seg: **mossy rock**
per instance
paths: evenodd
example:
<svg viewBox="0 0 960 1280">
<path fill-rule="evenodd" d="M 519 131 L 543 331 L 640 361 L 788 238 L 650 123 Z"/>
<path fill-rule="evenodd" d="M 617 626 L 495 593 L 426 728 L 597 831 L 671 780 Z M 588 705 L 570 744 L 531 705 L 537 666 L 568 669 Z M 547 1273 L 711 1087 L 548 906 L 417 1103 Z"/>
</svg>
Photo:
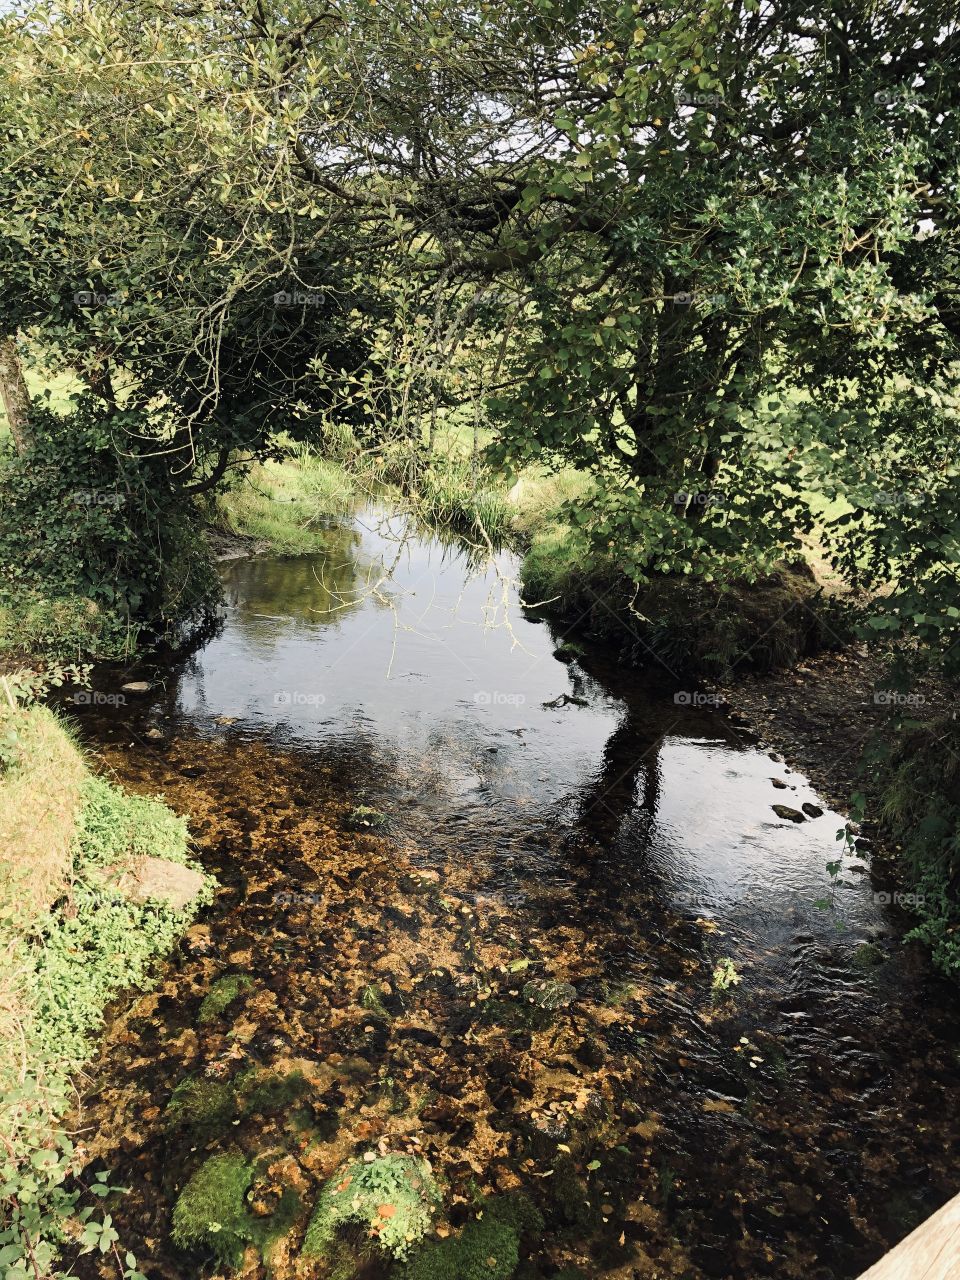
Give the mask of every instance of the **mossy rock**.
<svg viewBox="0 0 960 1280">
<path fill-rule="evenodd" d="M 411 1247 L 427 1233 L 440 1198 L 433 1175 L 425 1161 L 404 1155 L 386 1155 L 370 1161 L 356 1160 L 338 1171 L 324 1186 L 307 1229 L 303 1247 L 304 1257 L 324 1257 L 341 1229 L 355 1223 L 366 1227 L 384 1251 L 399 1259 L 405 1258 Z"/>
<path fill-rule="evenodd" d="M 203 1131 L 214 1131 L 225 1127 L 234 1118 L 237 1102 L 233 1089 L 229 1084 L 202 1076 L 191 1076 L 180 1082 L 173 1091 L 165 1112 L 170 1127 L 182 1127 Z"/>
<path fill-rule="evenodd" d="M 347 813 L 342 820 L 342 826 L 345 831 L 383 833 L 390 829 L 391 823 L 389 816 L 371 807 L 362 805 L 356 806 Z"/>
<path fill-rule="evenodd" d="M 582 658 L 586 652 L 583 646 L 574 641 L 565 641 L 558 646 L 553 652 L 553 657 L 557 660 L 566 664 L 570 664 Z"/>
<path fill-rule="evenodd" d="M 551 1011 L 566 1007 L 575 1002 L 578 996 L 577 990 L 572 984 L 550 979 L 530 981 L 523 988 L 522 994 L 525 1000 L 539 1008 Z"/>
<path fill-rule="evenodd" d="M 506 1280 L 514 1275 L 519 1263 L 519 1246 L 523 1234 L 539 1234 L 544 1228 L 544 1218 L 528 1197 L 519 1192 L 489 1198 L 483 1202 L 482 1216 L 468 1223 L 458 1238 L 431 1242 L 412 1260 L 402 1273 L 402 1280 Z"/>
<path fill-rule="evenodd" d="M 287 1074 L 273 1072 L 255 1073 L 248 1087 L 244 1089 L 243 1110 L 245 1114 L 270 1114 L 290 1107 L 310 1091 L 310 1084 L 300 1071 L 294 1071 Z"/>
<path fill-rule="evenodd" d="M 563 1226 L 574 1228 L 581 1233 L 590 1233 L 601 1225 L 602 1219 L 598 1210 L 591 1204 L 586 1185 L 577 1173 L 575 1166 L 568 1156 L 563 1156 L 554 1163 L 554 1174 L 545 1190 L 549 1197 L 548 1216 Z"/>
<path fill-rule="evenodd" d="M 202 1023 L 207 1023 L 215 1020 L 242 994 L 253 987 L 253 981 L 248 975 L 240 973 L 226 975 L 215 981 L 210 990 L 201 1003 L 197 1019 Z"/>
<path fill-rule="evenodd" d="M 498 1220 L 485 1217 L 469 1222 L 458 1239 L 430 1243 L 402 1272 L 403 1280 L 510 1280 L 519 1264 L 519 1234 L 514 1228 Z"/>
<path fill-rule="evenodd" d="M 484 1002 L 480 1011 L 480 1019 L 484 1024 L 501 1026 L 513 1029 L 535 1032 L 548 1030 L 554 1023 L 553 1011 L 526 1000 L 502 999 L 493 998 Z"/>
<path fill-rule="evenodd" d="M 491 1197 L 483 1203 L 483 1220 L 494 1220 L 509 1226 L 520 1236 L 524 1234 L 540 1234 L 544 1228 L 544 1218 L 540 1211 L 524 1193 L 517 1191 Z"/>
<path fill-rule="evenodd" d="M 241 1263 L 246 1244 L 255 1238 L 255 1223 L 247 1209 L 246 1194 L 253 1176 L 253 1168 L 240 1154 L 221 1154 L 209 1158 L 192 1176 L 180 1193 L 174 1206 L 172 1234 L 175 1243 L 182 1248 L 209 1251 L 223 1264 L 235 1267 Z"/>
<path fill-rule="evenodd" d="M 856 948 L 853 954 L 852 961 L 856 967 L 865 970 L 877 967 L 885 962 L 886 957 L 883 951 L 872 943 L 863 943 Z"/>
</svg>

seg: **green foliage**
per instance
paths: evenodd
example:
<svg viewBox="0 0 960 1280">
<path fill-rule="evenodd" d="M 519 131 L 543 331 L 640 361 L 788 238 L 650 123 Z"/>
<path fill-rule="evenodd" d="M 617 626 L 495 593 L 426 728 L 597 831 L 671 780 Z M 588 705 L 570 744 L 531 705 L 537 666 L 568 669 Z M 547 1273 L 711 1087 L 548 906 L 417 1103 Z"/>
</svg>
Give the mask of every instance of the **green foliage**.
<svg viewBox="0 0 960 1280">
<path fill-rule="evenodd" d="M 336 462 L 320 457 L 306 447 L 285 447 L 280 459 L 268 461 L 252 469 L 248 475 L 217 496 L 212 512 L 214 523 L 230 532 L 268 543 L 272 551 L 279 554 L 303 554 L 317 549 L 322 545 L 331 519 L 348 513 L 362 493 L 364 479 Z"/>
<path fill-rule="evenodd" d="M 77 817 L 77 839 L 87 866 L 111 867 L 137 855 L 151 855 L 186 865 L 190 862 L 186 854 L 189 838 L 186 818 L 175 814 L 161 799 L 124 793 L 103 778 L 92 776 L 84 781 L 83 803 Z"/>
<path fill-rule="evenodd" d="M 900 847 L 896 868 L 901 885 L 896 902 L 919 922 L 908 936 L 929 946 L 935 963 L 947 975 L 960 981 L 960 734 L 955 720 L 947 719 L 921 723 L 897 723 L 875 745 L 865 764 L 872 777 L 879 782 L 877 806 L 882 827 Z"/>
<path fill-rule="evenodd" d="M 72 412 L 61 416 L 37 406 L 33 413 L 26 452 L 0 457 L 0 497 L 7 517 L 0 532 L 0 644 L 7 648 L 77 657 L 77 653 L 114 657 L 130 652 L 143 625 L 179 625 L 198 620 L 216 594 L 215 581 L 195 514 L 171 486 L 155 453 L 140 455 L 130 445 L 145 429 L 141 414 L 119 409 L 108 410 L 90 394 L 80 398 Z"/>
<path fill-rule="evenodd" d="M 109 1217 L 97 1214 L 95 1200 L 110 1191 L 103 1174 L 85 1185 L 82 1157 L 56 1122 L 74 1101 L 69 1078 L 86 1061 L 107 1004 L 126 986 L 148 986 L 154 959 L 170 949 L 195 907 L 180 913 L 160 903 L 132 904 L 103 881 L 104 860 L 137 849 L 147 851 L 151 834 L 157 835 L 163 855 L 188 865 L 186 827 L 160 804 L 129 796 L 100 778 L 86 781 L 73 850 L 74 880 L 69 897 L 25 929 L 19 920 L 0 920 L 0 936 L 17 974 L 17 998 L 22 1005 L 27 1074 L 24 1080 L 0 1077 L 0 1128 L 8 1137 L 0 1152 L 0 1259 L 10 1280 L 36 1276 L 33 1257 L 45 1275 L 62 1247 L 76 1248 L 75 1236 L 63 1230 L 68 1219 L 82 1223 L 79 1250 L 113 1251 L 118 1239 Z M 138 1276 L 132 1255 L 118 1255 L 125 1280 Z M 212 882 L 208 877 L 205 898 L 212 896 Z"/>
<path fill-rule="evenodd" d="M 715 967 L 712 975 L 711 988 L 715 995 L 728 992 L 732 987 L 739 985 L 742 979 L 733 961 L 729 958 L 722 958 Z"/>
<path fill-rule="evenodd" d="M 432 1216 L 440 1199 L 432 1173 L 424 1161 L 408 1156 L 386 1155 L 368 1162 L 360 1160 L 347 1165 L 326 1183 L 310 1220 L 303 1246 L 304 1257 L 323 1256 L 342 1226 L 358 1222 L 373 1232 L 381 1248 L 397 1259 L 404 1259 L 413 1245 L 430 1230 Z"/>
<path fill-rule="evenodd" d="M 241 1262 L 246 1243 L 254 1239 L 254 1225 L 246 1204 L 246 1194 L 253 1176 L 253 1168 L 241 1155 L 226 1153 L 210 1157 L 193 1175 L 180 1193 L 174 1206 L 172 1224 L 173 1239 L 182 1248 L 207 1250 L 225 1265 L 236 1266 Z"/>
<path fill-rule="evenodd" d="M 247 974 L 228 974 L 217 979 L 201 1003 L 198 1014 L 199 1023 L 208 1023 L 220 1017 L 239 996 L 253 987 L 253 980 Z"/>
</svg>

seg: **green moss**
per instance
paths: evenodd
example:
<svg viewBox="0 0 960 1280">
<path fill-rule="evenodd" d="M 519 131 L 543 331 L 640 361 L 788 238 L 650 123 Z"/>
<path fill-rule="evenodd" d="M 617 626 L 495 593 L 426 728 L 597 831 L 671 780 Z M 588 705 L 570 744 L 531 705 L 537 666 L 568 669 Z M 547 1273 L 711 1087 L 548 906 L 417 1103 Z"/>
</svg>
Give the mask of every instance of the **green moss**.
<svg viewBox="0 0 960 1280">
<path fill-rule="evenodd" d="M 553 1214 L 560 1223 L 586 1233 L 600 1225 L 600 1214 L 590 1203 L 586 1186 L 579 1176 L 571 1159 L 565 1155 L 554 1163 L 554 1175 L 547 1190 L 552 1202 Z"/>
<path fill-rule="evenodd" d="M 246 1243 L 254 1238 L 254 1222 L 246 1207 L 246 1193 L 252 1178 L 253 1168 L 238 1154 L 222 1154 L 211 1157 L 194 1174 L 180 1193 L 173 1210 L 173 1240 L 182 1248 L 210 1250 L 223 1264 L 239 1266 Z"/>
<path fill-rule="evenodd" d="M 430 1243 L 409 1265 L 403 1272 L 403 1280 L 510 1280 L 519 1263 L 519 1233 L 507 1223 L 486 1216 L 468 1223 L 458 1239 Z"/>
<path fill-rule="evenodd" d="M 359 805 L 350 810 L 343 820 L 342 824 L 345 830 L 359 832 L 368 832 L 381 833 L 387 831 L 390 827 L 390 820 L 388 816 L 377 810 L 368 806 Z"/>
<path fill-rule="evenodd" d="M 166 1109 L 166 1114 L 171 1127 L 181 1126 L 203 1130 L 214 1130 L 227 1124 L 235 1115 L 236 1101 L 231 1085 L 199 1076 L 187 1078 L 176 1086 Z"/>
<path fill-rule="evenodd" d="M 458 1238 L 430 1242 L 408 1265 L 402 1273 L 403 1280 L 509 1280 L 519 1264 L 519 1244 L 523 1234 L 539 1234 L 544 1229 L 544 1219 L 535 1205 L 521 1192 L 481 1200 L 482 1215 L 468 1223 Z"/>
<path fill-rule="evenodd" d="M 554 1022 L 554 1011 L 523 1000 L 501 999 L 491 999 L 483 1003 L 481 1014 L 481 1022 L 519 1030 L 540 1031 L 547 1030 Z"/>
<path fill-rule="evenodd" d="M 855 966 L 862 969 L 868 969 L 876 967 L 884 963 L 886 957 L 882 951 L 872 943 L 863 943 L 854 950 L 852 959 Z"/>
<path fill-rule="evenodd" d="M 484 1204 L 484 1219 L 496 1221 L 511 1227 L 519 1235 L 540 1233 L 544 1228 L 544 1219 L 539 1210 L 527 1196 L 521 1192 L 511 1192 L 506 1194 L 489 1198 Z"/>
<path fill-rule="evenodd" d="M 218 1017 L 244 992 L 252 988 L 253 983 L 249 976 L 242 974 L 231 974 L 220 978 L 214 983 L 209 992 L 200 1005 L 198 1020 L 202 1023 L 213 1021 Z"/>
<path fill-rule="evenodd" d="M 398 1258 L 404 1258 L 412 1244 L 421 1239 L 430 1228 L 432 1215 L 439 1202 L 439 1195 L 432 1174 L 424 1161 L 402 1155 L 388 1155 L 369 1161 L 354 1161 L 336 1173 L 325 1185 L 308 1226 L 303 1247 L 304 1257 L 324 1256 L 340 1228 L 353 1222 L 364 1225 L 374 1232 L 381 1248 Z"/>
<path fill-rule="evenodd" d="M 266 1220 L 257 1224 L 254 1233 L 264 1259 L 269 1261 L 271 1253 L 278 1243 L 288 1235 L 303 1212 L 304 1204 L 298 1192 L 294 1188 L 288 1187 L 282 1191 L 278 1205 L 274 1213 Z"/>
<path fill-rule="evenodd" d="M 310 1089 L 309 1083 L 298 1070 L 287 1074 L 280 1074 L 273 1072 L 259 1073 L 254 1077 L 253 1086 L 244 1098 L 243 1107 L 245 1114 L 265 1114 L 283 1109 L 302 1098 Z"/>
</svg>

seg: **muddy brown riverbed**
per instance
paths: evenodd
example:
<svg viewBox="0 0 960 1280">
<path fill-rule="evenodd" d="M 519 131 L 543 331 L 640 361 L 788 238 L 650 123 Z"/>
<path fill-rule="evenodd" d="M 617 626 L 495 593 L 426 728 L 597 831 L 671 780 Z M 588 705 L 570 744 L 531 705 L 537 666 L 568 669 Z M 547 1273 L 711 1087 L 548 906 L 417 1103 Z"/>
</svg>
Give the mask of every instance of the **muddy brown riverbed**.
<svg viewBox="0 0 960 1280">
<path fill-rule="evenodd" d="M 454 549 L 413 541 L 398 555 L 393 530 L 367 523 L 332 531 L 325 556 L 240 562 L 227 571 L 229 606 L 223 630 L 185 669 L 149 671 L 155 695 L 80 716 L 82 733 L 120 779 L 189 813 L 199 856 L 222 888 L 147 996 L 119 1003 L 86 1084 L 81 1121 L 93 1168 L 109 1167 L 130 1191 L 111 1211 L 147 1276 L 217 1275 L 213 1261 L 176 1249 L 170 1238 L 172 1205 L 187 1179 L 211 1153 L 240 1152 L 257 1165 L 248 1211 L 275 1226 L 266 1260 L 251 1247 L 242 1268 L 250 1275 L 325 1276 L 333 1269 L 300 1257 L 304 1224 L 324 1182 L 351 1157 L 404 1152 L 428 1159 L 444 1192 L 436 1230 L 451 1239 L 497 1194 L 522 1191 L 543 1215 L 544 1228 L 522 1234 L 518 1278 L 546 1280 L 574 1266 L 586 1277 L 850 1280 L 958 1189 L 955 1093 L 960 1076 L 957 1002 L 876 901 L 864 851 L 838 855 L 836 813 L 781 821 L 770 805 L 826 809 L 806 783 L 661 672 L 642 682 L 606 669 L 601 656 L 553 652 L 560 638 L 512 609 L 483 626 L 511 595 L 492 573 L 476 579 Z M 386 1276 L 390 1269 L 368 1237 L 348 1244 L 359 1275 Z M 194 1117 L 170 1104 L 186 1081 L 200 1082 L 217 1105 Z M 217 1017 L 200 1013 L 204 1000 L 224 977 L 240 980 L 237 996 Z M 741 982 L 715 992 L 712 977 L 720 960 L 731 959 Z M 824 864 L 839 857 L 843 868 L 832 883 Z"/>
</svg>

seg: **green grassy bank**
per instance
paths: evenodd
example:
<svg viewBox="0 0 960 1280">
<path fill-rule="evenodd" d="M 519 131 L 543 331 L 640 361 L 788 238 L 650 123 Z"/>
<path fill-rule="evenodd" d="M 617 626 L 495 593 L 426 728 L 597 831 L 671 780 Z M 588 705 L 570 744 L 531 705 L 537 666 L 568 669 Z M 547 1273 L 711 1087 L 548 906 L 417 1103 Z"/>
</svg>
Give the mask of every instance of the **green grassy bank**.
<svg viewBox="0 0 960 1280">
<path fill-rule="evenodd" d="M 58 1273 L 57 1255 L 92 1249 L 116 1253 L 120 1275 L 137 1274 L 99 1204 L 108 1184 L 104 1175 L 86 1179 L 83 1151 L 64 1124 L 76 1101 L 71 1080 L 91 1055 L 106 1005 L 125 988 L 148 986 L 154 961 L 171 947 L 199 905 L 211 896 L 212 884 L 189 860 L 186 824 L 158 800 L 129 795 L 106 780 L 93 775 L 65 725 L 43 706 L 20 707 L 11 696 L 0 711 L 0 1044 L 0 1272 L 9 1280 L 30 1280 Z"/>
</svg>

